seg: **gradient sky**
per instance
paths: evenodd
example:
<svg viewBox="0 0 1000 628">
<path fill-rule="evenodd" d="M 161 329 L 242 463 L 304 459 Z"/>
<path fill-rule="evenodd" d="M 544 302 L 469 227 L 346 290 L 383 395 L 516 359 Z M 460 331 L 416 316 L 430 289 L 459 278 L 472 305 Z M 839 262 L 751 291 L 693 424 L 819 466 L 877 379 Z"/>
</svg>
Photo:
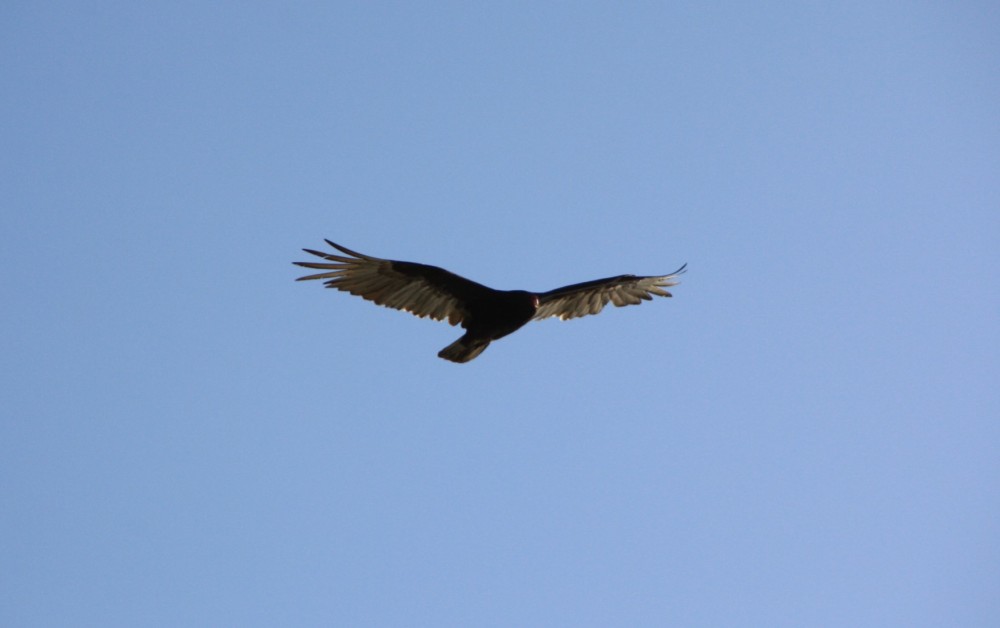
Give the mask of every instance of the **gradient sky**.
<svg viewBox="0 0 1000 628">
<path fill-rule="evenodd" d="M 678 3 L 6 2 L 0 10 L 0 211 L 2 418 L 0 435 L 0 624 L 7 626 L 1000 626 L 1000 8 L 992 2 L 865 2 Z M 435 264 L 495 287 L 540 290 L 620 273 L 659 274 L 690 264 L 675 297 L 569 322 L 535 322 L 461 366 L 435 357 L 461 331 L 294 280 L 301 247 L 319 247 L 325 237 L 372 255 Z"/>
</svg>

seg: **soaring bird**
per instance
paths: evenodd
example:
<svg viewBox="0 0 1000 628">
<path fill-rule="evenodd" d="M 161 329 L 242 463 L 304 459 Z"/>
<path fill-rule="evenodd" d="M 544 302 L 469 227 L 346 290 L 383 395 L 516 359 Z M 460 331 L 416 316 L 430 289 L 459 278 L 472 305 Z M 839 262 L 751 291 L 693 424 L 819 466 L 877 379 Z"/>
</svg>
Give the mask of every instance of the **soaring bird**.
<svg viewBox="0 0 1000 628">
<path fill-rule="evenodd" d="M 439 357 L 457 363 L 469 362 L 483 352 L 491 342 L 512 333 L 533 319 L 556 317 L 564 320 L 599 313 L 609 301 L 619 307 L 653 299 L 651 295 L 672 297 L 664 288 L 677 285 L 677 277 L 685 271 L 686 263 L 673 273 L 657 276 L 622 275 L 575 284 L 540 293 L 517 290 L 495 290 L 435 266 L 377 258 L 350 250 L 329 240 L 324 241 L 343 255 L 308 249 L 302 250 L 323 259 L 327 262 L 294 262 L 297 266 L 324 271 L 298 278 L 298 280 L 325 280 L 326 287 L 348 292 L 380 305 L 409 312 L 417 316 L 447 321 L 452 325 L 461 324 L 467 333 L 438 353 Z"/>
</svg>

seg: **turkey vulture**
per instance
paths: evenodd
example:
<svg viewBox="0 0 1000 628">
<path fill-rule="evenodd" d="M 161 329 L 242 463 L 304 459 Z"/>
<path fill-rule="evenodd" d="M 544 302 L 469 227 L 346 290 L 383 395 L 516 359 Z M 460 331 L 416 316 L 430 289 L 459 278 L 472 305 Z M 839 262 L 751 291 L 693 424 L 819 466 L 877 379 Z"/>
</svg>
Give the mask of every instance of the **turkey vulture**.
<svg viewBox="0 0 1000 628">
<path fill-rule="evenodd" d="M 663 289 L 677 284 L 676 278 L 685 271 L 686 264 L 673 273 L 660 276 L 623 275 L 575 284 L 540 293 L 519 290 L 505 291 L 492 289 L 438 267 L 410 262 L 383 259 L 361 254 L 326 239 L 327 244 L 345 255 L 339 255 L 308 249 L 303 250 L 328 262 L 294 262 L 297 266 L 324 271 L 297 279 L 302 280 L 323 279 L 326 287 L 348 292 L 380 305 L 410 312 L 416 316 L 448 321 L 452 325 L 460 324 L 467 332 L 437 354 L 441 358 L 459 363 L 471 361 L 486 349 L 490 342 L 510 334 L 530 321 L 554 316 L 564 320 L 599 313 L 609 301 L 619 307 L 653 299 L 651 295 L 670 297 L 671 293 Z"/>
</svg>

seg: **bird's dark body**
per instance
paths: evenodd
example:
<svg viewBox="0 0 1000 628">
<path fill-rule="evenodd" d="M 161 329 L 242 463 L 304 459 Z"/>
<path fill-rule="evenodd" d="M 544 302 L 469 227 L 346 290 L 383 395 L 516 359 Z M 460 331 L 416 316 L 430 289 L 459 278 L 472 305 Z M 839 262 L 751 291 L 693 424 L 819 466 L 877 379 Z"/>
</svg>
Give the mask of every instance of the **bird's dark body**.
<svg viewBox="0 0 1000 628">
<path fill-rule="evenodd" d="M 490 290 L 489 293 L 482 294 L 468 304 L 469 317 L 461 324 L 474 337 L 492 340 L 496 340 L 510 334 L 526 324 L 534 317 L 537 310 L 538 299 L 534 294 L 522 290 L 506 291 Z"/>
<path fill-rule="evenodd" d="M 462 277 L 438 267 L 418 263 L 381 259 L 358 253 L 327 240 L 328 244 L 348 256 L 305 250 L 332 263 L 294 262 L 300 266 L 326 271 L 299 279 L 325 279 L 326 286 L 349 292 L 379 304 L 460 325 L 466 330 L 465 334 L 438 354 L 442 358 L 456 362 L 467 362 L 475 358 L 493 341 L 510 334 L 532 320 L 555 316 L 564 319 L 598 313 L 609 301 L 618 307 L 652 299 L 650 295 L 671 296 L 663 287 L 676 285 L 675 277 L 684 271 L 684 267 L 669 275 L 644 277 L 625 275 L 571 285 L 541 293 L 518 290 L 496 290 Z"/>
<path fill-rule="evenodd" d="M 463 363 L 472 360 L 485 350 L 491 342 L 510 334 L 529 322 L 536 315 L 538 300 L 535 294 L 524 291 L 500 291 L 485 287 L 465 303 L 467 313 L 460 325 L 467 330 L 465 334 L 453 343 L 438 353 L 439 357 L 455 362 Z"/>
<path fill-rule="evenodd" d="M 454 292 L 461 299 L 463 314 L 460 326 L 468 331 L 458 341 L 441 352 L 439 356 L 456 361 L 468 361 L 483 351 L 489 343 L 512 333 L 530 321 L 537 311 L 538 299 L 533 293 L 520 290 L 506 291 L 496 290 L 469 280 L 459 283 L 451 281 Z M 391 269 L 404 276 L 444 283 L 456 276 L 438 267 L 410 262 L 391 261 Z"/>
</svg>

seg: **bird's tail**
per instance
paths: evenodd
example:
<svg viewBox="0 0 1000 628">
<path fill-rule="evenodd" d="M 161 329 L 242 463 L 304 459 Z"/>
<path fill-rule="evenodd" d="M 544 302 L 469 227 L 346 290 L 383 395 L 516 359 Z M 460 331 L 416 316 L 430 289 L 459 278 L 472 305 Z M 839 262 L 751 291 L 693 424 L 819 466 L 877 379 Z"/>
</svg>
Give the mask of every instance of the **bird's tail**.
<svg viewBox="0 0 1000 628">
<path fill-rule="evenodd" d="M 475 338 L 471 338 L 466 334 L 440 351 L 437 355 L 446 360 L 458 363 L 465 363 L 470 361 L 475 358 L 485 350 L 490 343 L 490 339 Z"/>
</svg>

